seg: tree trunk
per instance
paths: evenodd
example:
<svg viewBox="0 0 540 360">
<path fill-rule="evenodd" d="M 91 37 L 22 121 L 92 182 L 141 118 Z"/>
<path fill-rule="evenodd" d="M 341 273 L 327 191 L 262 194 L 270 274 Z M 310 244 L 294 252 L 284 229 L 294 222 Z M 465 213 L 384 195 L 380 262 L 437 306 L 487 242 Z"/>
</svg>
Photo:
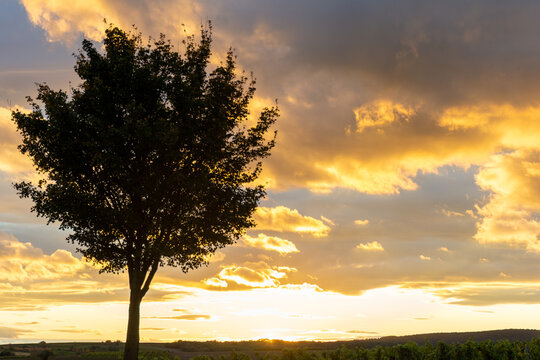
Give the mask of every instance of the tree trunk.
<svg viewBox="0 0 540 360">
<path fill-rule="evenodd" d="M 129 312 L 127 334 L 124 352 L 124 360 L 138 360 L 139 344 L 139 334 L 140 312 L 140 306 L 142 298 L 141 290 L 131 288 L 130 295 Z"/>
</svg>

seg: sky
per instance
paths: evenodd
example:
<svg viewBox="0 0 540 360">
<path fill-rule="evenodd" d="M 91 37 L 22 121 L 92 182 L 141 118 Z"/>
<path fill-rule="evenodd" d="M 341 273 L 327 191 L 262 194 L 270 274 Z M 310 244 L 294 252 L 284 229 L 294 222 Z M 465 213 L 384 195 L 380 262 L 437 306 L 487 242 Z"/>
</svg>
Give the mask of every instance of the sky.
<svg viewBox="0 0 540 360">
<path fill-rule="evenodd" d="M 425 333 L 538 327 L 540 316 L 540 48 L 540 4 L 536 1 L 364 1 L 274 0 L 0 0 L 0 343 L 40 341 L 124 340 L 127 320 L 128 283 L 126 275 L 100 274 L 64 238 L 69 234 L 31 212 L 31 202 L 19 199 L 11 183 L 36 177 L 30 160 L 17 152 L 21 140 L 11 120 L 12 108 L 30 108 L 25 99 L 36 94 L 36 84 L 45 82 L 55 89 L 68 89 L 79 82 L 73 70 L 74 58 L 84 37 L 100 42 L 107 22 L 129 29 L 133 23 L 147 37 L 165 33 L 179 49 L 186 34 L 198 34 L 201 24 L 213 22 L 213 61 L 219 63 L 231 46 L 237 55 L 240 68 L 255 74 L 258 89 L 252 103 L 253 115 L 278 100 L 281 115 L 275 127 L 279 135 L 271 157 L 265 160 L 261 180 L 267 184 L 267 194 L 254 215 L 257 224 L 236 244 L 217 252 L 207 266 L 185 274 L 176 268 L 160 268 L 141 308 L 141 341 L 273 339 L 302 340 L 331 340 Z"/>
</svg>

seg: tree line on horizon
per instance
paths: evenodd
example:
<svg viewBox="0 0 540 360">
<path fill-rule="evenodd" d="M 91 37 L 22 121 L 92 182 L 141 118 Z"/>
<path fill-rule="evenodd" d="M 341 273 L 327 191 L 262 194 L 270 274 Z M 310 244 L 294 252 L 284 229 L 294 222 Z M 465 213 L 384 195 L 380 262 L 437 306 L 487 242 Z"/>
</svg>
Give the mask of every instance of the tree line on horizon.
<svg viewBox="0 0 540 360">
<path fill-rule="evenodd" d="M 480 342 L 469 340 L 463 343 L 450 344 L 443 342 L 439 342 L 435 345 L 427 341 L 423 345 L 412 341 L 405 343 L 389 346 L 378 345 L 370 348 L 365 346 L 348 347 L 344 346 L 331 350 L 311 350 L 299 348 L 283 348 L 279 351 L 272 350 L 255 352 L 251 351 L 241 352 L 234 350 L 228 353 L 217 356 L 206 354 L 191 356 L 184 354 L 176 357 L 172 352 L 148 348 L 139 353 L 139 359 L 158 360 L 294 360 L 525 360 L 540 359 L 540 337 L 527 341 L 518 341 L 500 340 L 495 342 L 490 340 Z M 53 343 L 51 349 L 47 354 L 46 360 L 121 360 L 124 355 L 122 351 L 100 351 L 69 354 L 61 349 L 54 349 Z M 44 360 L 43 352 L 35 352 L 29 357 L 24 357 L 9 355 L 5 356 L 0 355 L 2 359 Z"/>
</svg>

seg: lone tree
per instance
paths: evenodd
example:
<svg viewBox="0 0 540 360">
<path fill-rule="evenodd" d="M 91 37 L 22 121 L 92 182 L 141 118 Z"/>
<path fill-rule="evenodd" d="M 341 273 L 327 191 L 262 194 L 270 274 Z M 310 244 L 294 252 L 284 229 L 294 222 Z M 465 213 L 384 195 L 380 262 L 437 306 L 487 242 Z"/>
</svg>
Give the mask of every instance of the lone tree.
<svg viewBox="0 0 540 360">
<path fill-rule="evenodd" d="M 220 65 L 210 66 L 211 30 L 202 29 L 199 42 L 192 35 L 184 41 L 184 55 L 179 54 L 163 35 L 156 41 L 144 45 L 141 36 L 111 26 L 105 33 L 103 53 L 87 40 L 82 41 L 82 49 L 76 58 L 75 71 L 83 82 L 69 92 L 52 90 L 46 85 L 38 85 L 37 101 L 27 98 L 34 110 L 29 113 L 14 110 L 12 117 L 24 139 L 19 150 L 31 157 L 41 177 L 39 183 L 21 182 L 14 185 L 20 197 L 33 199 L 33 212 L 72 231 L 67 240 L 78 245 L 83 256 L 101 265 L 101 271 L 117 273 L 128 269 L 130 290 L 129 315 L 124 358 L 133 360 L 138 358 L 140 305 L 158 268 L 164 266 L 179 267 L 185 272 L 207 263 L 208 256 L 220 248 L 233 243 L 254 223 L 251 217 L 260 199 L 265 194 L 264 187 L 252 184 L 261 171 L 261 159 L 267 156 L 274 145 L 275 134 L 266 134 L 279 115 L 276 107 L 267 108 L 248 126 L 248 105 L 254 94 L 254 81 L 235 74 L 235 56 L 231 50 Z"/>
</svg>

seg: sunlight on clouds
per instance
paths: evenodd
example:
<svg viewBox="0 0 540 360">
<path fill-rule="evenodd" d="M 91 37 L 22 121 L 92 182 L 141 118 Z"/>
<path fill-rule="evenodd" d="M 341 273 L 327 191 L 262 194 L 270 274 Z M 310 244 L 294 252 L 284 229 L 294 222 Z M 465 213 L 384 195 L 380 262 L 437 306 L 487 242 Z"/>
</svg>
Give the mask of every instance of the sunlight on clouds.
<svg viewBox="0 0 540 360">
<path fill-rule="evenodd" d="M 287 240 L 276 237 L 266 235 L 262 233 L 258 233 L 257 237 L 252 237 L 246 234 L 242 239 L 244 244 L 248 246 L 265 249 L 266 250 L 276 251 L 283 255 L 291 253 L 299 252 L 294 243 Z"/>
<path fill-rule="evenodd" d="M 499 105 L 490 104 L 481 106 L 468 106 L 454 107 L 447 109 L 439 119 L 439 125 L 457 131 L 464 131 L 478 129 L 490 134 L 499 142 L 498 146 L 510 147 L 515 149 L 522 148 L 539 148 L 538 137 L 540 133 L 540 107 L 535 107 L 531 106 L 521 107 L 513 106 L 509 104 Z"/>
<path fill-rule="evenodd" d="M 209 286 L 212 287 L 225 288 L 228 286 L 227 282 L 218 278 L 214 277 L 215 278 L 212 278 L 204 280 L 204 283 Z"/>
<path fill-rule="evenodd" d="M 98 269 L 83 259 L 78 259 L 71 253 L 63 249 L 59 249 L 48 255 L 28 242 L 20 242 L 15 237 L 0 232 L 0 289 L 2 293 L 0 300 L 0 310 L 38 310 L 42 308 L 64 304 L 85 303 L 126 302 L 129 298 L 128 282 L 125 274 L 99 274 Z M 148 300 L 161 301 L 179 296 L 178 289 L 159 289 L 159 286 L 152 286 L 151 290 L 147 296 Z"/>
<path fill-rule="evenodd" d="M 379 164 L 371 167 L 352 159 L 342 162 L 336 161 L 331 165 L 320 163 L 314 163 L 313 166 L 325 174 L 325 178 L 320 180 L 306 180 L 306 186 L 316 193 L 329 193 L 337 187 L 341 187 L 353 189 L 370 194 L 395 194 L 402 190 L 416 190 L 418 185 L 410 178 L 416 174 L 417 169 L 409 171 L 394 164 Z"/>
<path fill-rule="evenodd" d="M 369 224 L 369 220 L 365 219 L 364 220 L 360 219 L 359 220 L 355 220 L 354 223 L 355 224 L 362 227 L 365 226 L 367 226 Z"/>
<path fill-rule="evenodd" d="M 223 261 L 226 257 L 226 254 L 218 251 L 219 252 L 212 253 L 204 256 L 205 261 L 206 261 L 209 263 L 215 263 Z"/>
<path fill-rule="evenodd" d="M 211 287 L 217 287 L 222 288 L 229 287 L 231 282 L 238 285 L 246 286 L 252 288 L 278 287 L 280 284 L 280 279 L 286 278 L 289 273 L 298 271 L 294 268 L 279 266 L 271 266 L 262 261 L 257 263 L 247 263 L 243 266 L 238 266 L 234 265 L 224 267 L 216 277 L 205 280 L 205 284 Z"/>
<path fill-rule="evenodd" d="M 498 275 L 506 280 L 481 283 L 459 282 L 461 283 L 444 283 L 418 284 L 421 288 L 441 298 L 445 301 L 450 304 L 466 306 L 488 306 L 498 304 L 537 304 L 540 293 L 540 283 L 530 282 L 512 282 L 508 281 L 509 276 L 502 272 Z M 412 283 L 410 288 L 417 288 Z"/>
<path fill-rule="evenodd" d="M 0 170 L 9 174 L 16 174 L 24 172 L 29 172 L 33 169 L 31 160 L 26 156 L 22 155 L 16 147 L 22 142 L 20 136 L 17 132 L 15 124 L 11 119 L 11 109 L 0 107 Z"/>
<path fill-rule="evenodd" d="M 258 207 L 253 216 L 256 223 L 256 230 L 269 230 L 283 232 L 295 232 L 299 233 L 310 234 L 316 237 L 326 237 L 331 229 L 322 221 L 309 216 L 303 216 L 295 209 L 290 209 L 284 206 L 278 206 L 273 208 L 265 207 Z"/>
<path fill-rule="evenodd" d="M 105 28 L 111 23 L 128 29 L 134 24 L 140 29 L 146 31 L 166 32 L 170 36 L 182 34 L 184 28 L 188 34 L 195 33 L 202 22 L 197 14 L 200 10 L 199 5 L 189 0 L 176 0 L 164 1 L 158 6 L 151 2 L 139 2 L 137 6 L 126 0 L 113 1 L 99 0 L 90 1 L 82 0 L 57 0 L 53 1 L 45 0 L 21 0 L 32 23 L 41 27 L 46 31 L 50 41 L 65 41 L 70 42 L 76 39 L 80 33 L 93 40 L 98 41 L 102 39 Z"/>
<path fill-rule="evenodd" d="M 478 173 L 476 177 L 477 184 L 483 189 L 492 192 L 487 203 L 477 208 L 477 212 L 481 219 L 477 225 L 477 231 L 475 238 L 482 243 L 505 243 L 515 246 L 523 246 L 529 251 L 540 251 L 540 242 L 538 238 L 540 231 L 540 223 L 537 218 L 536 213 L 540 212 L 540 175 L 536 170 L 540 164 L 540 151 L 534 150 L 519 150 L 510 153 L 494 155 L 491 159 Z"/>
<path fill-rule="evenodd" d="M 378 100 L 363 105 L 355 109 L 354 111 L 356 122 L 357 132 L 361 132 L 368 127 L 381 127 L 390 123 L 401 121 L 408 121 L 410 117 L 414 114 L 415 109 L 404 105 L 386 100 Z"/>
<path fill-rule="evenodd" d="M 79 31 L 84 33 L 88 37 L 93 40 L 100 40 L 103 36 L 103 32 L 107 25 L 104 23 L 104 19 L 110 22 L 120 23 L 119 17 L 114 8 L 109 2 L 100 0 L 90 2 L 85 0 L 60 0 L 51 2 L 47 0 L 21 0 L 28 14 L 30 21 L 36 25 L 40 26 L 46 30 L 50 40 L 61 40 L 65 39 L 69 41 L 77 37 Z"/>
<path fill-rule="evenodd" d="M 33 247 L 31 243 L 21 243 L 13 237 L 4 234 L 3 239 L 0 239 L 0 268 L 1 278 L 7 281 L 12 281 L 21 282 L 30 280 L 47 279 L 58 279 L 67 275 L 73 275 L 87 266 L 80 260 L 73 257 L 72 254 L 64 250 L 58 250 L 50 255 L 46 255 L 39 249 Z"/>
<path fill-rule="evenodd" d="M 369 251 L 384 251 L 384 249 L 382 245 L 378 242 L 377 241 L 373 241 L 368 243 L 363 243 L 356 246 L 357 249 Z"/>
</svg>

